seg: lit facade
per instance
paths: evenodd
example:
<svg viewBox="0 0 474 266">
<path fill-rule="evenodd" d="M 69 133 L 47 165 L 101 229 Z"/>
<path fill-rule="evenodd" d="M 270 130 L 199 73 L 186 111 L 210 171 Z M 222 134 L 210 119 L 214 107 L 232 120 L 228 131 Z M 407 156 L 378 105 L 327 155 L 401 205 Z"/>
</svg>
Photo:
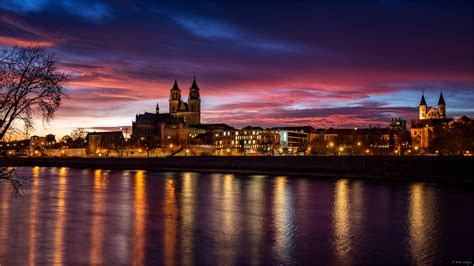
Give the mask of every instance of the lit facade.
<svg viewBox="0 0 474 266">
<path fill-rule="evenodd" d="M 181 91 L 176 80 L 170 91 L 169 106 L 169 113 L 160 113 L 159 103 L 157 104 L 155 113 L 150 113 L 138 114 L 132 124 L 132 138 L 137 141 L 138 146 L 158 147 L 173 144 L 179 146 L 188 144 L 189 139 L 206 132 L 204 130 L 192 127 L 200 124 L 201 108 L 200 90 L 194 78 L 190 90 L 189 96 L 187 102 L 183 101 L 181 97 Z"/>
<path fill-rule="evenodd" d="M 435 136 L 436 127 L 444 123 L 451 121 L 453 119 L 446 118 L 446 106 L 444 98 L 441 92 L 438 103 L 438 107 L 436 110 L 433 106 L 428 112 L 427 110 L 428 108 L 423 94 L 419 106 L 419 119 L 411 121 L 411 127 L 410 132 L 412 143 L 412 145 L 416 150 L 429 148 L 430 142 Z"/>
<path fill-rule="evenodd" d="M 279 145 L 280 139 L 280 133 L 276 130 L 271 130 L 258 127 L 246 127 L 239 130 L 237 129 L 223 131 L 219 133 L 215 133 L 213 140 L 214 144 L 217 149 L 217 151 L 223 154 L 262 154 L 273 153 L 275 147 Z"/>
<path fill-rule="evenodd" d="M 182 119 L 186 125 L 197 125 L 201 123 L 201 107 L 200 90 L 194 77 L 193 82 L 189 90 L 189 96 L 187 102 L 183 101 L 181 95 L 181 91 L 176 80 L 170 92 L 169 107 L 169 112 L 172 116 L 177 117 Z M 157 110 L 158 112 L 158 105 Z"/>
</svg>

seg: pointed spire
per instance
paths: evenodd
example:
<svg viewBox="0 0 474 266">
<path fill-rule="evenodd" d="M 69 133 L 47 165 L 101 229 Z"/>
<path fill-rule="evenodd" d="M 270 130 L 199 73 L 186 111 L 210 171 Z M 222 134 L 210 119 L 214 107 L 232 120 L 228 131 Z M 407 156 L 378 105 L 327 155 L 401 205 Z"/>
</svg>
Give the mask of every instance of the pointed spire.
<svg viewBox="0 0 474 266">
<path fill-rule="evenodd" d="M 200 90 L 199 89 L 199 88 L 196 82 L 195 75 L 193 78 L 193 82 L 191 88 L 192 89 Z"/>
<path fill-rule="evenodd" d="M 424 97 L 424 89 L 422 92 L 422 98 L 420 104 L 420 106 L 425 105 L 426 106 L 427 105 Z"/>
<path fill-rule="evenodd" d="M 438 103 L 438 105 L 446 105 L 444 99 L 442 92 L 443 91 L 441 91 Z"/>
<path fill-rule="evenodd" d="M 179 87 L 177 83 L 177 81 L 175 78 L 174 84 L 172 88 L 172 90 L 179 90 Z"/>
<path fill-rule="evenodd" d="M 159 104 L 157 101 L 156 110 L 156 114 L 159 114 Z"/>
</svg>

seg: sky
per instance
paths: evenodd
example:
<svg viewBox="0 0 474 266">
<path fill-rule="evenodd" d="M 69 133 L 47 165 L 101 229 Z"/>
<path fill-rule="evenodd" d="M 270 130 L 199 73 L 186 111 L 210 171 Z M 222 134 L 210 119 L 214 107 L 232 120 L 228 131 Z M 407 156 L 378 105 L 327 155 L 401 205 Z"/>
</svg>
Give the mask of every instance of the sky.
<svg viewBox="0 0 474 266">
<path fill-rule="evenodd" d="M 441 90 L 446 99 L 448 117 L 474 116 L 473 1 L 406 1 L 402 0 L 356 1 L 203 1 L 61 0 L 1 0 L 0 5 L 0 46 L 41 46 L 60 57 L 60 69 L 72 77 L 66 86 L 68 96 L 50 125 L 37 120 L 34 133 L 64 135 L 76 128 L 117 130 L 121 127 L 130 126 L 137 113 L 153 112 L 158 101 L 161 110 L 167 113 L 169 92 L 176 78 L 185 99 L 194 76 L 201 90 L 203 123 L 224 123 L 237 127 L 252 126 L 285 126 L 308 125 L 316 128 L 386 126 L 391 118 L 400 117 L 408 121 L 415 118 L 423 89 L 429 106 L 436 105 Z"/>
</svg>

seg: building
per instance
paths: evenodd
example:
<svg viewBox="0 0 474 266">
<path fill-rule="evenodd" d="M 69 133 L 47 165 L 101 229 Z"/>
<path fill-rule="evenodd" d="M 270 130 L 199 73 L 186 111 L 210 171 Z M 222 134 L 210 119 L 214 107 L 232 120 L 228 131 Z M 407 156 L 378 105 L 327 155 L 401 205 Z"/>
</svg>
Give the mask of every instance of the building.
<svg viewBox="0 0 474 266">
<path fill-rule="evenodd" d="M 226 124 L 221 123 L 219 124 L 202 124 L 196 125 L 193 127 L 206 131 L 204 132 L 206 133 L 197 135 L 193 140 L 193 144 L 208 145 L 214 145 L 214 136 L 219 135 L 223 135 L 224 130 L 225 131 L 231 131 L 236 129 Z"/>
<path fill-rule="evenodd" d="M 303 151 L 308 145 L 311 142 L 317 137 L 317 133 L 316 129 L 310 126 L 300 126 L 296 127 L 275 127 L 271 130 L 278 130 L 280 137 L 280 148 L 289 150 L 287 152 L 296 152 Z"/>
<path fill-rule="evenodd" d="M 446 117 L 446 106 L 442 92 L 441 91 L 438 103 L 438 108 L 436 109 L 432 106 L 428 112 L 427 109 L 427 105 L 424 96 L 424 94 L 422 94 L 422 98 L 419 107 L 419 120 L 432 119 L 445 119 Z"/>
<path fill-rule="evenodd" d="M 392 118 L 390 123 L 389 126 L 392 130 L 398 132 L 402 132 L 406 131 L 406 120 L 402 120 L 401 118 Z"/>
<path fill-rule="evenodd" d="M 55 135 L 51 134 L 49 134 L 45 136 L 45 144 L 47 148 L 54 148 L 56 145 L 56 139 Z"/>
<path fill-rule="evenodd" d="M 87 149 L 88 154 L 95 154 L 98 156 L 108 156 L 109 150 L 116 150 L 124 148 L 124 137 L 122 131 L 113 131 L 109 132 L 93 132 L 87 134 L 86 139 L 88 144 Z"/>
<path fill-rule="evenodd" d="M 354 154 L 352 155 L 361 154 L 390 154 L 390 142 L 391 132 L 390 128 L 378 128 L 374 127 L 372 128 L 362 128 L 338 129 L 330 128 L 324 132 L 322 139 L 327 147 L 327 153 L 332 154 Z"/>
<path fill-rule="evenodd" d="M 419 109 L 419 119 L 411 120 L 411 126 L 410 133 L 411 137 L 412 145 L 415 150 L 422 149 L 428 149 L 431 141 L 434 137 L 435 133 L 437 127 L 441 127 L 443 124 L 448 122 L 452 120 L 452 118 L 446 118 L 446 105 L 442 92 L 440 95 L 438 102 L 438 108 L 431 107 L 429 111 L 423 94 L 420 102 Z"/>
<path fill-rule="evenodd" d="M 167 145 L 182 146 L 190 143 L 190 138 L 193 138 L 200 134 L 205 133 L 205 130 L 193 127 L 200 124 L 201 106 L 199 87 L 194 79 L 190 89 L 190 93 L 188 98 L 188 102 L 184 102 L 181 97 L 181 92 L 176 79 L 170 92 L 169 105 L 169 113 L 160 113 L 159 103 L 157 104 L 155 113 L 150 113 L 138 114 L 132 124 L 132 139 L 141 147 L 147 146 L 149 148 L 169 146 Z"/>
<path fill-rule="evenodd" d="M 198 86 L 194 76 L 193 82 L 189 90 L 189 96 L 187 102 L 183 101 L 181 97 L 181 91 L 179 87 L 176 78 L 172 88 L 170 92 L 169 107 L 169 114 L 176 117 L 182 118 L 186 125 L 196 125 L 200 124 L 201 109 L 200 90 Z"/>
<path fill-rule="evenodd" d="M 248 126 L 241 129 L 235 129 L 225 130 L 221 132 L 215 132 L 213 141 L 219 155 L 223 155 L 240 154 L 238 155 L 253 154 L 253 155 L 260 154 L 273 154 L 275 149 L 279 147 L 280 139 L 279 131 L 257 127 Z"/>
</svg>

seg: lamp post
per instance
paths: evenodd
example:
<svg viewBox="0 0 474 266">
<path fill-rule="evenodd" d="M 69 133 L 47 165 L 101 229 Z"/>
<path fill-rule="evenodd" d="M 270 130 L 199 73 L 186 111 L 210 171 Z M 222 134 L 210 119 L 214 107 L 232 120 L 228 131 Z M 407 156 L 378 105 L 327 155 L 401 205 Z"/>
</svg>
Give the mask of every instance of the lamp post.
<svg viewBox="0 0 474 266">
<path fill-rule="evenodd" d="M 334 152 L 333 148 L 335 144 L 332 142 L 331 143 L 330 141 L 329 146 L 331 150 L 332 155 L 335 155 L 335 150 Z"/>
<path fill-rule="evenodd" d="M 340 147 L 339 150 L 339 155 L 343 155 L 344 148 L 342 147 Z"/>
</svg>

